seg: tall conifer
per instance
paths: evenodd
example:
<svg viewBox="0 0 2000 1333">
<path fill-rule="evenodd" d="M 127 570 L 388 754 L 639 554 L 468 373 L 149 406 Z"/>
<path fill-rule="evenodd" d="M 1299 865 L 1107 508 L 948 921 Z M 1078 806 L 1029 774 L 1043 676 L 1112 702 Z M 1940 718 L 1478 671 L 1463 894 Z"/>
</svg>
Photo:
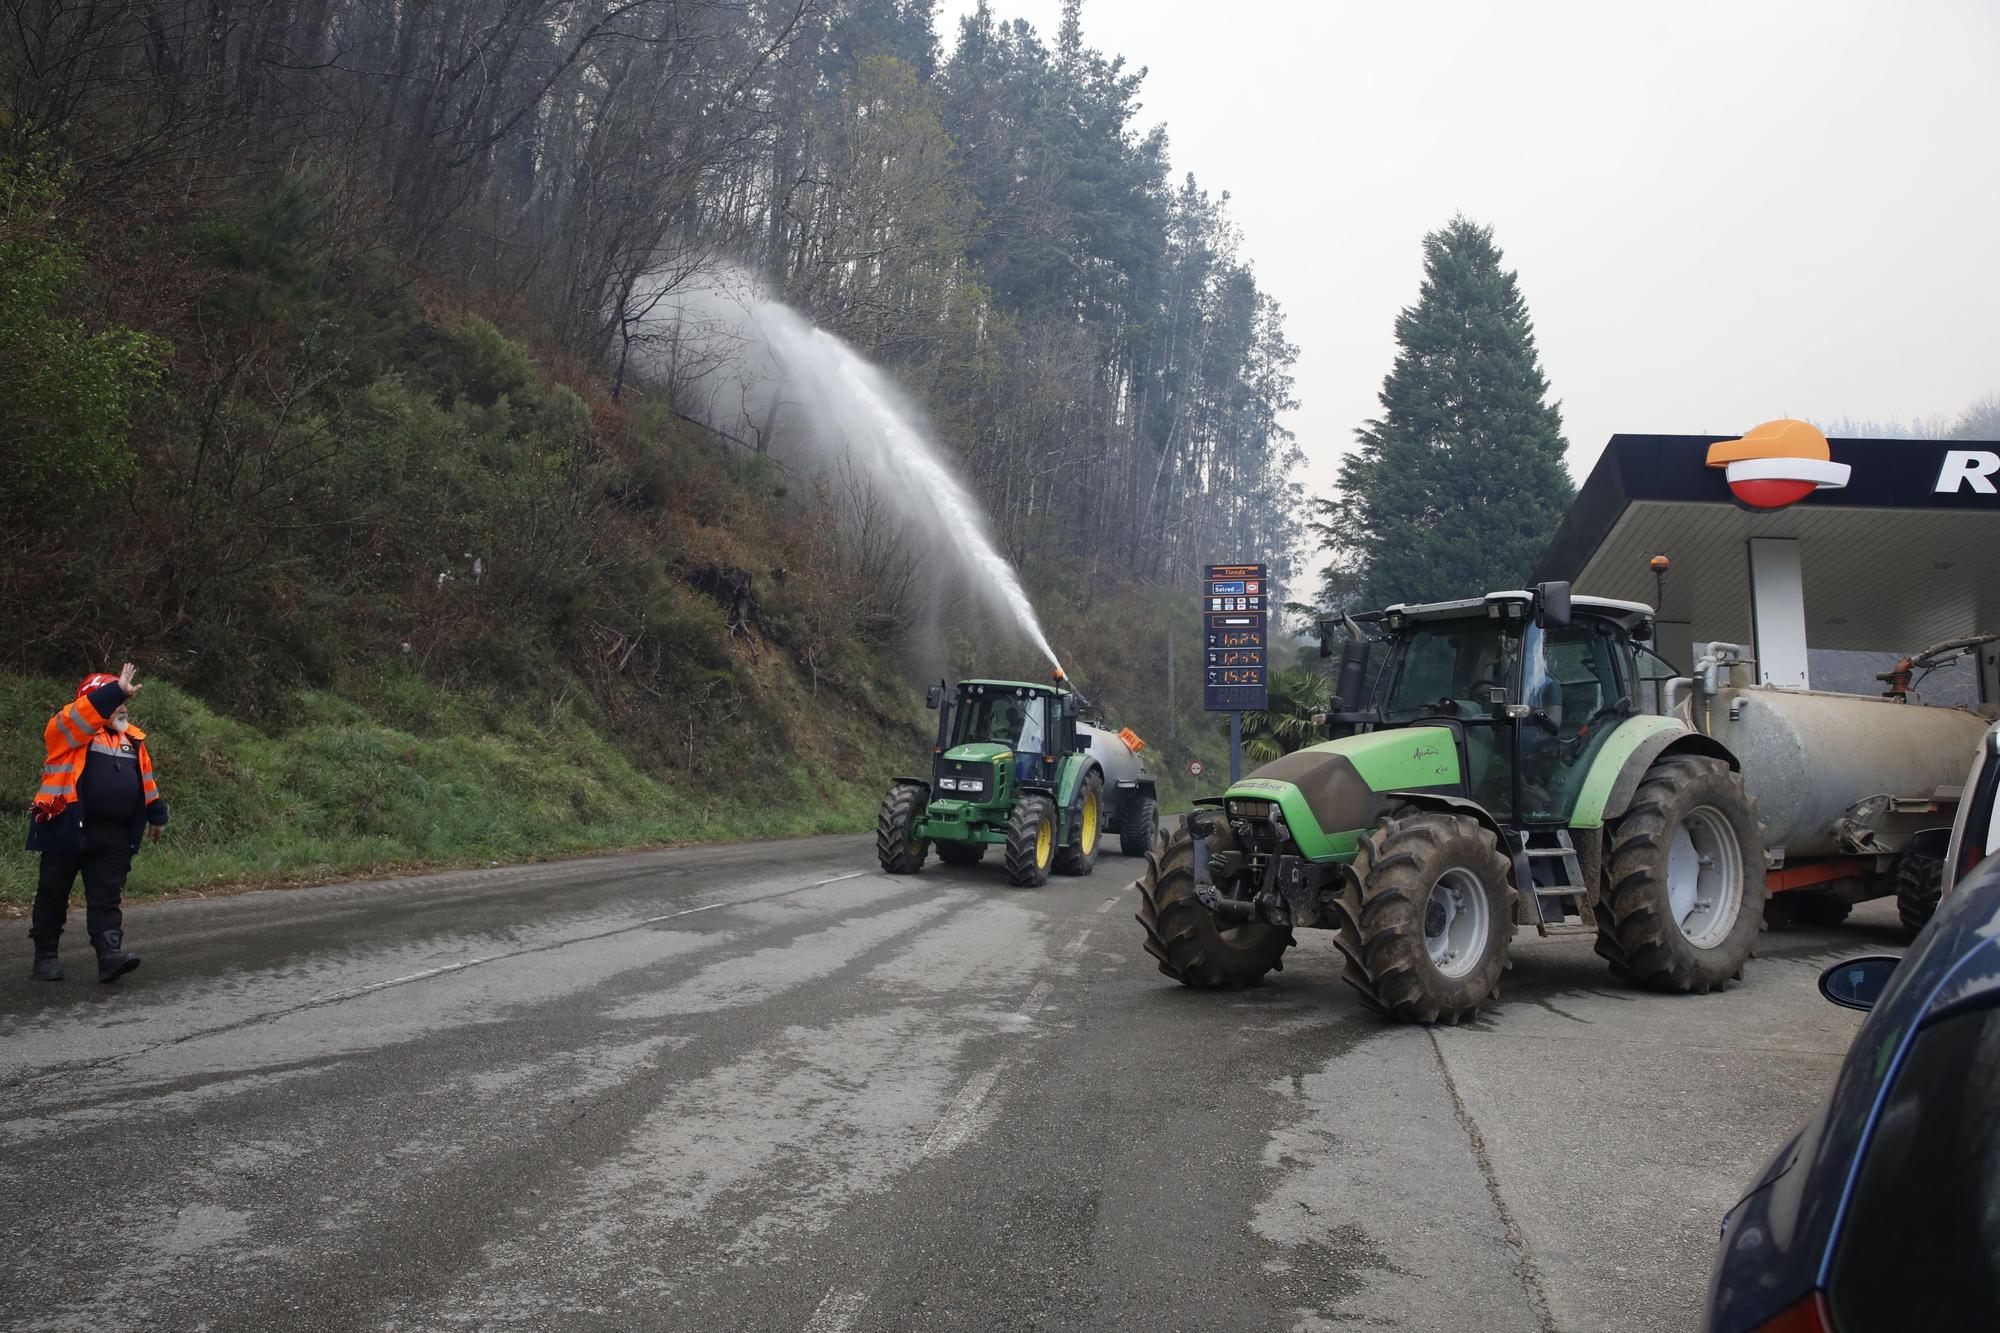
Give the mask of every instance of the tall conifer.
<svg viewBox="0 0 2000 1333">
<path fill-rule="evenodd" d="M 1357 433 L 1360 445 L 1342 464 L 1339 495 L 1318 502 L 1317 530 L 1333 557 L 1323 592 L 1328 605 L 1433 601 L 1523 584 L 1574 496 L 1558 404 L 1547 401 L 1548 383 L 1540 368 L 1531 322 L 1514 273 L 1504 269 L 1490 229 L 1459 216 L 1424 239 L 1425 275 L 1418 302 L 1396 320 L 1399 353 L 1379 395 L 1384 413 Z"/>
</svg>

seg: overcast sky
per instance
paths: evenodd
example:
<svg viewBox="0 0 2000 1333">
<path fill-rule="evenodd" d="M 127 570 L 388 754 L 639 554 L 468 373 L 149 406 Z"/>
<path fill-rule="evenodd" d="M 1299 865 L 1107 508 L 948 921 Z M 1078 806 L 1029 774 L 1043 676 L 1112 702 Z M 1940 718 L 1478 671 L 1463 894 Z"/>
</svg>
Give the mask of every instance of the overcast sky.
<svg viewBox="0 0 2000 1333">
<path fill-rule="evenodd" d="M 1084 0 L 1085 41 L 1146 68 L 1143 122 L 1168 125 L 1174 166 L 1228 192 L 1262 286 L 1280 300 L 1299 354 L 1294 428 L 1309 458 L 1313 491 L 1329 487 L 1394 358 L 1393 319 L 1418 293 L 1421 236 L 1459 211 L 1493 227 L 1535 320 L 1543 366 L 1562 408 L 1578 483 L 1614 432 L 1736 432 L 1776 416 L 1871 419 L 1953 416 L 2000 383 L 2000 0 L 1720 0 L 1642 3 L 1397 0 Z M 1053 43 L 1061 0 L 991 0 L 997 17 L 1024 17 Z M 973 0 L 943 0 L 939 27 L 948 51 Z"/>
</svg>

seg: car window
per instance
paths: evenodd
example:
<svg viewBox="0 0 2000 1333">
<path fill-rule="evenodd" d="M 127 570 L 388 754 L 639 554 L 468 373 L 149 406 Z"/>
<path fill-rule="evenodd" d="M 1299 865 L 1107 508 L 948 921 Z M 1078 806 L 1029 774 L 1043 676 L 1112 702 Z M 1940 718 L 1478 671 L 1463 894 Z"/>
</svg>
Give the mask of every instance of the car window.
<svg viewBox="0 0 2000 1333">
<path fill-rule="evenodd" d="M 1839 1245 L 1829 1288 L 1838 1327 L 1855 1330 L 1971 1327 L 1965 1320 L 2000 1313 L 2000 1113 L 2000 1008 L 1984 1008 L 1941 1020 L 1918 1035 L 1868 1144 Z"/>
</svg>

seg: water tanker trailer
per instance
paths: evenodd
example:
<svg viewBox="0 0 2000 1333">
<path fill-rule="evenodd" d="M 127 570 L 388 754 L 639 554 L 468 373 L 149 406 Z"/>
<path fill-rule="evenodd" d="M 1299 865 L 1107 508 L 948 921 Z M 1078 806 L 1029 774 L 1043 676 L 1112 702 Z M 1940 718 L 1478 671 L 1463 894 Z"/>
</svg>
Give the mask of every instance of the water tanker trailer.
<svg viewBox="0 0 2000 1333">
<path fill-rule="evenodd" d="M 1767 846 L 1772 918 L 1828 925 L 1843 919 L 1856 901 L 1895 894 L 1903 925 L 1912 933 L 1928 921 L 1939 899 L 1944 855 L 1964 776 L 1991 719 L 1967 708 L 1926 705 L 1909 685 L 1911 671 L 1942 664 L 1994 640 L 1989 634 L 1930 647 L 1881 677 L 1890 688 L 1882 697 L 1793 690 L 1755 684 L 1745 648 L 1724 642 L 1700 645 L 1693 675 L 1667 682 L 1664 707 L 1740 757 L 1744 785 L 1756 800 Z"/>
<path fill-rule="evenodd" d="M 1114 734 L 1081 721 L 1083 700 L 1058 677 L 1053 685 L 1008 680 L 966 679 L 950 692 L 943 683 L 929 688 L 928 703 L 939 715 L 930 776 L 896 778 L 882 804 L 877 831 L 878 861 L 889 874 L 918 873 L 931 848 L 949 865 L 977 865 L 992 846 L 1001 849 L 1008 880 L 1019 886 L 1042 886 L 1052 871 L 1077 876 L 1092 873 L 1103 836 L 1115 834 L 1125 855 L 1143 856 L 1157 838 L 1157 790 L 1140 757 L 1144 744 L 1128 731 Z"/>
</svg>

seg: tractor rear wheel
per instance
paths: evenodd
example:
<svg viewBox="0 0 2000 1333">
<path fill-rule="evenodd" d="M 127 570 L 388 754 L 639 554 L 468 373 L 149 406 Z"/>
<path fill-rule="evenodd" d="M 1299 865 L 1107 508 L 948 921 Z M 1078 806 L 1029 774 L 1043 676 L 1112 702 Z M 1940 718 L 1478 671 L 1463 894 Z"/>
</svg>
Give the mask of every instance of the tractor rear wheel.
<svg viewBox="0 0 2000 1333">
<path fill-rule="evenodd" d="M 1473 1018 L 1482 1004 L 1497 1000 L 1515 922 L 1509 864 L 1492 832 L 1468 816 L 1405 808 L 1381 819 L 1361 840 L 1341 897 L 1346 919 L 1335 936 L 1347 962 L 1346 977 L 1372 1009 L 1401 1021 L 1453 1024 Z"/>
<path fill-rule="evenodd" d="M 926 803 L 927 789 L 914 784 L 899 783 L 892 786 L 884 800 L 879 816 L 876 837 L 878 860 L 884 871 L 893 874 L 913 874 L 921 870 L 929 844 L 915 833 Z"/>
<path fill-rule="evenodd" d="M 1142 901 L 1136 919 L 1146 929 L 1145 950 L 1157 960 L 1160 972 L 1190 987 L 1212 989 L 1252 984 L 1274 969 L 1282 970 L 1281 956 L 1294 941 L 1289 932 L 1264 920 L 1224 924 L 1196 897 L 1192 841 L 1184 827 L 1155 852 L 1146 853 L 1147 869 L 1137 882 Z M 1211 839 L 1211 847 L 1224 849 L 1235 846 L 1232 834 L 1220 828 Z"/>
<path fill-rule="evenodd" d="M 1120 851 L 1127 857 L 1142 857 L 1152 850 L 1158 840 L 1157 800 L 1153 797 L 1141 795 L 1135 792 L 1123 802 L 1119 822 Z"/>
<path fill-rule="evenodd" d="M 1895 894 L 1900 922 L 1906 933 L 1913 938 L 1931 920 L 1941 900 L 1944 862 L 1942 858 L 1915 852 L 1906 852 L 1897 859 L 1895 875 Z"/>
<path fill-rule="evenodd" d="M 1753 800 L 1746 795 L 1740 776 L 1718 759 L 1677 754 L 1656 761 L 1647 772 L 1627 811 L 1610 830 L 1607 884 L 1595 910 L 1598 933 L 1596 948 L 1621 978 L 1661 991 L 1705 993 L 1740 978 L 1762 925 L 1766 900 L 1764 843 Z"/>
<path fill-rule="evenodd" d="M 987 847 L 984 842 L 964 842 L 949 840 L 938 840 L 933 844 L 940 860 L 951 866 L 973 866 L 983 860 Z"/>
<path fill-rule="evenodd" d="M 1010 882 L 1019 887 L 1038 887 L 1046 884 L 1054 859 L 1055 833 L 1055 808 L 1051 799 L 1040 795 L 1024 795 L 1015 804 L 1009 819 L 1003 864 Z"/>
<path fill-rule="evenodd" d="M 1094 768 L 1081 781 L 1071 820 L 1072 837 L 1056 850 L 1055 868 L 1065 875 L 1082 876 L 1090 874 L 1094 868 L 1101 839 L 1103 816 L 1102 794 L 1103 774 Z"/>
</svg>

